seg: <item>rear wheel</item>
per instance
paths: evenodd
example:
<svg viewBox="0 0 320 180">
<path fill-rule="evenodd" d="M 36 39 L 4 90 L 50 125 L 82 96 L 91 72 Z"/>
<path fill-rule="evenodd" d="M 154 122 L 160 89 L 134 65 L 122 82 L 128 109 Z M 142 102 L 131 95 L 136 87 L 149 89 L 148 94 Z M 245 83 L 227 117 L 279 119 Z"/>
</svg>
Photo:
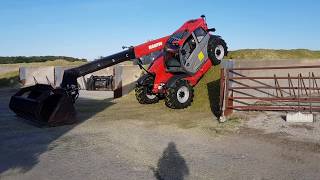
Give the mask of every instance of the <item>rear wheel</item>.
<svg viewBox="0 0 320 180">
<path fill-rule="evenodd" d="M 219 65 L 225 56 L 227 56 L 228 52 L 228 48 L 226 43 L 223 39 L 214 37 L 211 37 L 208 44 L 208 55 L 211 60 L 214 66 L 215 65 Z"/>
<path fill-rule="evenodd" d="M 135 92 L 136 98 L 140 104 L 153 104 L 158 102 L 159 100 L 158 96 L 157 95 L 152 93 L 152 91 L 154 79 L 152 76 L 149 76 L 144 80 L 143 85 L 137 84 L 136 89 L 135 87 Z"/>
<path fill-rule="evenodd" d="M 194 95 L 194 91 L 192 86 L 190 86 L 188 82 L 184 80 L 178 80 L 175 85 L 176 86 L 167 89 L 167 92 L 165 98 L 165 103 L 167 107 L 174 109 L 181 109 L 186 108 L 191 105 Z"/>
</svg>

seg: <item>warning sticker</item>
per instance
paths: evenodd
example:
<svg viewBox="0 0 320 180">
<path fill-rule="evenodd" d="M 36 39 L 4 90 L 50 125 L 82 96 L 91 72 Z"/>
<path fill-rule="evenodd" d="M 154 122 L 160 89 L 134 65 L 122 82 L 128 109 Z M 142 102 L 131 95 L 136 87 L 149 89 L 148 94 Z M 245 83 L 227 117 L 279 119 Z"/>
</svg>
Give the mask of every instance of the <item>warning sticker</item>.
<svg viewBox="0 0 320 180">
<path fill-rule="evenodd" d="M 202 51 L 198 54 L 198 58 L 201 62 L 203 60 L 204 56 L 203 52 Z"/>
</svg>

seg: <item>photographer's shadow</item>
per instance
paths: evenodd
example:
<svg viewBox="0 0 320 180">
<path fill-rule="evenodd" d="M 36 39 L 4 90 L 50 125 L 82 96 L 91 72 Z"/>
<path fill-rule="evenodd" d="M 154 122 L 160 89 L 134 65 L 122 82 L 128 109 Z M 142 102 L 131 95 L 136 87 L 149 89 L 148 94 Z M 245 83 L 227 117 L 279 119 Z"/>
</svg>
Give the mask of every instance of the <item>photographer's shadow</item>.
<svg viewBox="0 0 320 180">
<path fill-rule="evenodd" d="M 175 143 L 171 142 L 169 142 L 167 147 L 163 152 L 162 156 L 159 158 L 158 163 L 156 168 L 152 167 L 150 168 L 153 172 L 156 179 L 159 180 L 183 180 L 185 176 L 189 176 L 189 169 L 184 158 L 182 157 L 176 148 L 176 147 Z"/>
</svg>

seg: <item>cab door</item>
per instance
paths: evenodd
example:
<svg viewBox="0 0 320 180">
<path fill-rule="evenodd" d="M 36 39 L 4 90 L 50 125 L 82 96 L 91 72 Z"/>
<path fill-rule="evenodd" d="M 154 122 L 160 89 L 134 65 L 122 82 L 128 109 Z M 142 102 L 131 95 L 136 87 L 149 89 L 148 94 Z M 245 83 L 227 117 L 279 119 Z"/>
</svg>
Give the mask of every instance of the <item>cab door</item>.
<svg viewBox="0 0 320 180">
<path fill-rule="evenodd" d="M 192 74 L 196 73 L 201 66 L 205 63 L 208 58 L 207 47 L 208 42 L 210 38 L 210 34 L 201 28 L 197 28 L 187 39 L 182 47 L 181 52 L 182 65 L 183 65 L 187 72 Z"/>
</svg>

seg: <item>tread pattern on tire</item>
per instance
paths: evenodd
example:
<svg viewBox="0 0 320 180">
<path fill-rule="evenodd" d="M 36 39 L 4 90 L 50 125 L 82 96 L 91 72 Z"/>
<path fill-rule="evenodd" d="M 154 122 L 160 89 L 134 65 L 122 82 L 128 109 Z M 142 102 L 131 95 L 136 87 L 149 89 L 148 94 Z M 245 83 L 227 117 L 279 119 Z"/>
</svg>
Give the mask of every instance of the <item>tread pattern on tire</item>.
<svg viewBox="0 0 320 180">
<path fill-rule="evenodd" d="M 208 45 L 208 55 L 211 60 L 212 60 L 213 65 L 218 65 L 222 62 L 220 60 L 216 59 L 215 54 L 211 54 L 213 53 L 209 51 L 209 49 L 215 49 L 218 45 L 222 45 L 224 47 L 225 51 L 224 57 L 225 56 L 229 55 L 228 54 L 228 48 L 226 43 L 223 39 L 219 38 L 217 38 L 211 37 L 209 40 Z"/>
<path fill-rule="evenodd" d="M 183 80 L 178 80 L 175 85 L 176 86 L 167 89 L 167 93 L 165 95 L 165 103 L 167 107 L 174 109 L 182 109 L 186 108 L 191 105 L 192 101 L 193 103 L 194 92 L 193 87 L 189 85 L 189 84 L 187 81 Z M 182 86 L 186 86 L 189 90 L 189 99 L 184 103 L 180 103 L 177 98 L 177 93 L 178 89 Z"/>
<path fill-rule="evenodd" d="M 135 90 L 135 94 L 136 98 L 140 104 L 153 104 L 158 102 L 159 100 L 158 96 L 156 96 L 156 97 L 152 99 L 148 98 L 147 94 L 148 90 L 148 87 L 145 85 L 138 85 L 137 83 Z M 146 81 L 150 81 L 151 82 L 148 82 L 153 84 L 153 77 L 149 76 L 151 77 L 146 78 Z"/>
</svg>

